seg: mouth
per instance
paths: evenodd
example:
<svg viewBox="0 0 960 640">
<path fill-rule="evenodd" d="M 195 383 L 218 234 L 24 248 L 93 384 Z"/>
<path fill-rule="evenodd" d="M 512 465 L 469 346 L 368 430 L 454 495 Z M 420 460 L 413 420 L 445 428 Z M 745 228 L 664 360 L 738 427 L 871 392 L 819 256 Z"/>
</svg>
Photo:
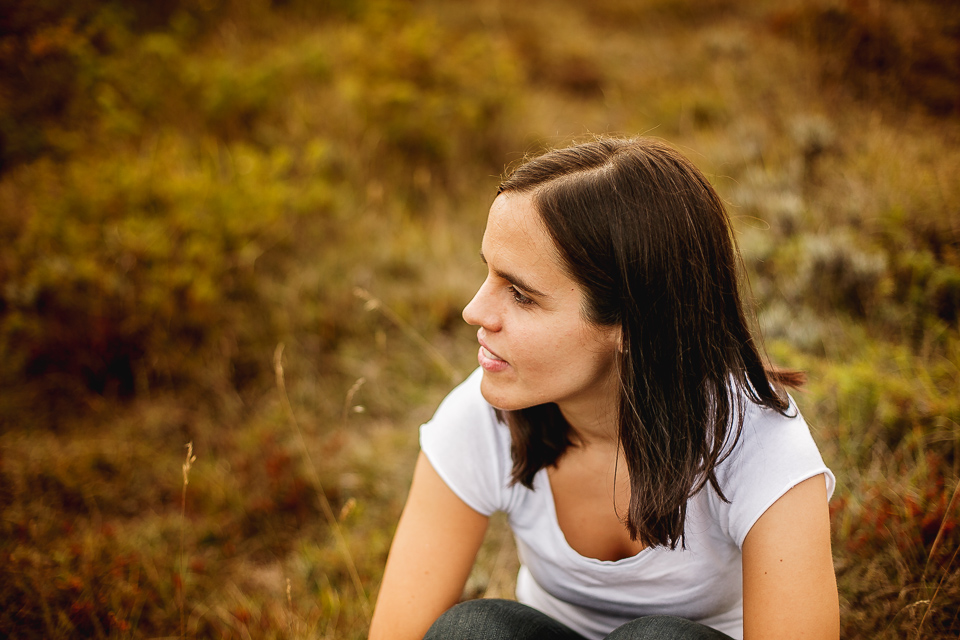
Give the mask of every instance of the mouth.
<svg viewBox="0 0 960 640">
<path fill-rule="evenodd" d="M 503 361 L 503 359 L 487 349 L 485 346 L 481 346 L 480 349 L 484 356 L 489 359 Z"/>
<path fill-rule="evenodd" d="M 495 373 L 503 371 L 509 367 L 509 363 L 488 348 L 484 341 L 478 335 L 478 340 L 480 343 L 480 348 L 478 354 L 478 361 L 480 365 L 486 372 Z"/>
<path fill-rule="evenodd" d="M 495 360 L 505 361 L 491 349 L 483 338 L 482 334 L 482 330 L 479 330 L 477 334 L 477 339 L 480 345 L 481 351 L 485 357 Z"/>
</svg>

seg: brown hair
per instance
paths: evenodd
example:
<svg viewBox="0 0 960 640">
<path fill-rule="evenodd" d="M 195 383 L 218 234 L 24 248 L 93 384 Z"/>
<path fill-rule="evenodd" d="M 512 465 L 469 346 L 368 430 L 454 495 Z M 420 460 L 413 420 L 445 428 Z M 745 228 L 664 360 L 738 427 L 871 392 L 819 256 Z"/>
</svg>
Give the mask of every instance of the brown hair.
<svg viewBox="0 0 960 640">
<path fill-rule="evenodd" d="M 582 287 L 585 297 L 584 318 L 599 326 L 621 326 L 623 349 L 617 360 L 620 387 L 618 436 L 628 467 L 632 495 L 625 523 L 632 538 L 650 546 L 682 544 L 687 500 L 709 484 L 726 501 L 715 472 L 740 437 L 744 411 L 741 394 L 755 403 L 786 414 L 790 404 L 780 384 L 800 385 L 803 374 L 768 368 L 749 329 L 740 294 L 738 274 L 741 262 L 722 202 L 703 174 L 686 158 L 662 142 L 652 138 L 604 139 L 548 152 L 519 166 L 501 183 L 499 191 L 528 194 L 554 242 L 568 275 Z M 513 481 L 531 488 L 535 473 L 556 462 L 571 443 L 569 426 L 554 403 L 500 414 L 512 432 Z"/>
</svg>

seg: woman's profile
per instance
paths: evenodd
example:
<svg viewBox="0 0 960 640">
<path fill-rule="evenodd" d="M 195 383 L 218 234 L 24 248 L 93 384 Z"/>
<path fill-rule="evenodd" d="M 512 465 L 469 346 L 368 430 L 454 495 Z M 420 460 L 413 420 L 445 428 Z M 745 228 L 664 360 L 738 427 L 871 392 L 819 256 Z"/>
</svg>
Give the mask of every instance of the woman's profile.
<svg viewBox="0 0 960 640">
<path fill-rule="evenodd" d="M 480 250 L 489 273 L 462 316 L 477 328 L 479 368 L 447 396 L 420 434 L 421 449 L 410 493 L 391 548 L 371 628 L 372 639 L 543 638 L 838 638 L 838 598 L 831 554 L 827 502 L 834 483 L 799 412 L 783 388 L 801 383 L 801 375 L 766 366 L 761 345 L 749 330 L 738 277 L 739 257 L 723 204 L 705 177 L 683 156 L 657 139 L 602 139 L 548 152 L 519 166 L 502 183 L 490 210 Z M 522 561 L 514 600 L 476 600 L 457 604 L 483 538 L 491 513 L 505 511 Z"/>
</svg>

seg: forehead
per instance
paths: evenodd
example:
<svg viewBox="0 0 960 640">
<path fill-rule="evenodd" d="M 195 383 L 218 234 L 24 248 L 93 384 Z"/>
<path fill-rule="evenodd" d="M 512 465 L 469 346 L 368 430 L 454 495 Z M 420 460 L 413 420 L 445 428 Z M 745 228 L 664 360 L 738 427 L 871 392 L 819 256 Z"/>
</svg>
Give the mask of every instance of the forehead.
<svg viewBox="0 0 960 640">
<path fill-rule="evenodd" d="M 522 249 L 532 253 L 531 257 L 543 257 L 556 258 L 556 249 L 542 222 L 531 197 L 525 194 L 505 193 L 497 196 L 490 209 L 483 240 L 483 251 L 486 258 L 491 259 L 489 252 L 505 249 Z"/>
<path fill-rule="evenodd" d="M 566 272 L 554 243 L 543 223 L 530 196 L 519 194 L 500 194 L 491 207 L 480 251 L 491 272 L 527 291 L 539 294 L 543 299 L 539 301 L 548 307 L 567 299 L 579 297 L 579 288 Z"/>
</svg>

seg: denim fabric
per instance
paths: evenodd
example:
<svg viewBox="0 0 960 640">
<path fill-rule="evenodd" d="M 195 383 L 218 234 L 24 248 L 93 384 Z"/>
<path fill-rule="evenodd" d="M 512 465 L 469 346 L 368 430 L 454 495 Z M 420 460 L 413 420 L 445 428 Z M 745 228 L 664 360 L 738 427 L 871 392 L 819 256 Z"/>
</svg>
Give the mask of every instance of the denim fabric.
<svg viewBox="0 0 960 640">
<path fill-rule="evenodd" d="M 606 636 L 606 640 L 732 640 L 730 636 L 708 626 L 678 617 L 662 615 L 653 615 L 636 619 L 622 625 Z"/>
<path fill-rule="evenodd" d="M 423 640 L 585 640 L 582 636 L 540 611 L 515 601 L 496 599 L 480 599 L 463 602 L 454 606 L 439 617 L 427 633 Z"/>
<path fill-rule="evenodd" d="M 464 602 L 456 605 L 440 616 L 427 633 L 423 640 L 585 640 L 582 636 L 542 612 L 514 601 L 495 599 L 482 599 Z M 617 628 L 607 636 L 607 640 L 731 640 L 729 636 L 709 627 L 681 618 L 657 615 L 639 618 Z"/>
</svg>

